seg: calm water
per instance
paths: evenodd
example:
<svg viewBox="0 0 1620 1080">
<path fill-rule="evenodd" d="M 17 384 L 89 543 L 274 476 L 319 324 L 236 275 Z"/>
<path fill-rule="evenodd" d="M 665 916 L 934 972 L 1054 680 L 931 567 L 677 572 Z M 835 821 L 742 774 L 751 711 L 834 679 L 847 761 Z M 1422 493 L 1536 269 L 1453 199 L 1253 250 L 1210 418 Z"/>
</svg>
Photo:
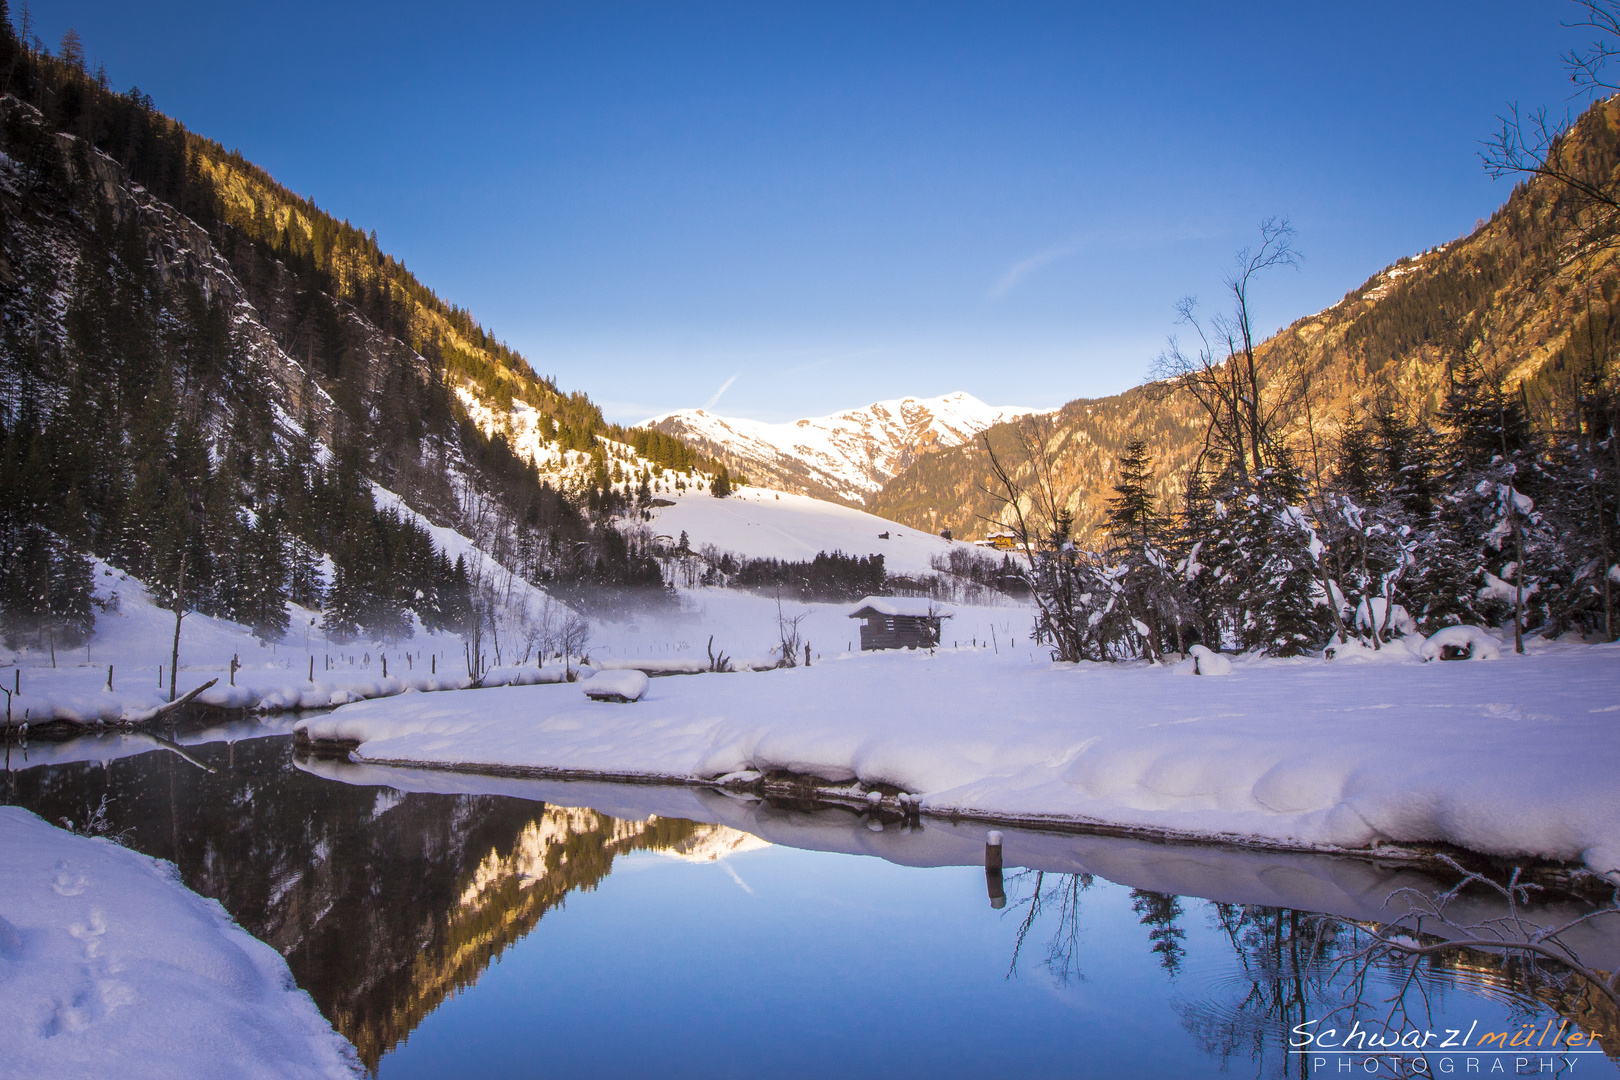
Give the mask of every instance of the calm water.
<svg viewBox="0 0 1620 1080">
<path fill-rule="evenodd" d="M 244 927 L 281 950 L 300 984 L 382 1078 L 465 1076 L 944 1077 L 1424 1075 L 1414 1060 L 1289 1052 L 1289 1030 L 1359 999 L 1361 1023 L 1398 1030 L 1510 1030 L 1576 1019 L 1618 1049 L 1615 1014 L 1550 986 L 1518 986 L 1492 957 L 1477 954 L 1403 971 L 1335 969 L 1392 889 L 1433 883 L 1367 862 L 1006 831 L 1007 862 L 1001 909 L 981 865 L 983 827 L 928 822 L 920 829 L 679 789 L 501 780 L 295 761 L 290 739 L 250 724 L 191 735 L 179 749 L 121 736 L 34 747 L 6 776 L 6 801 L 82 824 L 106 798 L 104 826 L 135 848 L 176 862 L 189 887 L 219 899 Z M 1420 1064 L 1439 1075 L 1523 1075 L 1620 1076 L 1611 1057 L 1432 1051 Z M 1620 957 L 1620 925 L 1583 937 L 1583 954 L 1608 971 Z"/>
</svg>

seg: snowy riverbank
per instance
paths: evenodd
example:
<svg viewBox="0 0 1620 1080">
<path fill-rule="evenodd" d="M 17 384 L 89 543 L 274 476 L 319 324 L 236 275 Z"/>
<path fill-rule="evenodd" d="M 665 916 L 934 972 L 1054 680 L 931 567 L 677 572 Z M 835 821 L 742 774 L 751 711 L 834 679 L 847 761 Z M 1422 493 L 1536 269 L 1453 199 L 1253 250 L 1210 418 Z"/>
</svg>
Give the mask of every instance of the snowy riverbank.
<svg viewBox="0 0 1620 1080">
<path fill-rule="evenodd" d="M 1028 652 L 968 650 L 842 656 L 806 669 L 655 680 L 644 701 L 633 705 L 592 704 L 575 685 L 501 689 L 364 702 L 299 722 L 310 738 L 357 742 L 356 760 L 431 766 L 547 771 L 680 780 L 742 779 L 773 770 L 897 787 L 920 796 L 924 810 L 1029 821 L 1066 820 L 1179 837 L 1240 841 L 1306 850 L 1363 850 L 1383 844 L 1444 843 L 1491 855 L 1579 862 L 1608 873 L 1620 864 L 1620 647 L 1535 643 L 1532 655 L 1483 662 L 1423 663 L 1403 648 L 1374 659 L 1240 660 L 1228 677 L 1204 678 L 1146 665 L 1053 665 Z"/>
<path fill-rule="evenodd" d="M 0 1011 L 7 1018 L 3 1072 L 6 1076 L 106 1077 L 124 1080 L 194 1076 L 305 1078 L 352 1077 L 360 1070 L 352 1049 L 321 1016 L 308 994 L 296 988 L 285 962 L 275 951 L 236 926 L 218 903 L 193 894 L 176 880 L 169 865 L 102 840 L 67 833 L 16 807 L 0 807 Z"/>
</svg>

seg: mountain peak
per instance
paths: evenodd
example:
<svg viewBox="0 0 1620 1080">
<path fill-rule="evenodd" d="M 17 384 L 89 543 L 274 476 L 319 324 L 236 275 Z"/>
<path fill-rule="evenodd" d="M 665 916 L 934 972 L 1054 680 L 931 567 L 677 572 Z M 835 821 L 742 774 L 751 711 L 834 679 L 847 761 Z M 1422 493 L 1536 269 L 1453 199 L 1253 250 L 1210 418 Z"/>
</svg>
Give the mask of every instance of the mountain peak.
<svg viewBox="0 0 1620 1080">
<path fill-rule="evenodd" d="M 885 400 L 827 415 L 777 423 L 717 416 L 704 409 L 679 410 L 646 420 L 641 426 L 677 436 L 750 476 L 790 491 L 857 505 L 924 453 L 963 444 L 988 427 L 1037 410 L 1005 406 L 990 406 L 962 390 L 931 398 L 911 396 Z"/>
</svg>

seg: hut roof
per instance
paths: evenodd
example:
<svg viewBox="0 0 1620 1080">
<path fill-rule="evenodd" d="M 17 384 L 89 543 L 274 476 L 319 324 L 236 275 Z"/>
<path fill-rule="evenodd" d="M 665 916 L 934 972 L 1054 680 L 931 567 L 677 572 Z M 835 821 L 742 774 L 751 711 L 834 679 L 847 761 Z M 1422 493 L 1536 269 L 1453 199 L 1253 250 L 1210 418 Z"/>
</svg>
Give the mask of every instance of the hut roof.
<svg viewBox="0 0 1620 1080">
<path fill-rule="evenodd" d="M 937 602 L 925 598 L 868 596 L 860 601 L 848 617 L 859 618 L 878 616 L 925 617 L 950 618 L 955 613 Z"/>
</svg>

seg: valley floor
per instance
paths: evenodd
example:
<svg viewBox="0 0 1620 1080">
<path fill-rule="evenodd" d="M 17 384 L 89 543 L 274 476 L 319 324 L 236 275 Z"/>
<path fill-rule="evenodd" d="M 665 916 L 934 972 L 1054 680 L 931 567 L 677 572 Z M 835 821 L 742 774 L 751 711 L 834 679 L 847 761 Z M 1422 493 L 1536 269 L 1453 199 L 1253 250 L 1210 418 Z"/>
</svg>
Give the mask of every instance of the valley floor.
<svg viewBox="0 0 1620 1080">
<path fill-rule="evenodd" d="M 563 773 L 747 785 L 770 773 L 805 775 L 896 809 L 895 788 L 932 814 L 1104 826 L 1155 835 L 1326 851 L 1368 850 L 1390 845 L 1446 844 L 1493 856 L 1574 862 L 1620 877 L 1620 646 L 1533 642 L 1529 655 L 1457 663 L 1423 662 L 1399 644 L 1371 659 L 1238 660 L 1225 677 L 1191 676 L 1164 665 L 1055 665 L 1027 643 L 1027 612 L 1016 649 L 999 637 L 991 650 L 966 644 L 936 653 L 830 654 L 808 668 L 656 679 L 638 704 L 592 703 L 573 685 L 503 688 L 362 702 L 298 722 L 306 737 L 357 746 L 355 760 L 418 766 Z"/>
</svg>

